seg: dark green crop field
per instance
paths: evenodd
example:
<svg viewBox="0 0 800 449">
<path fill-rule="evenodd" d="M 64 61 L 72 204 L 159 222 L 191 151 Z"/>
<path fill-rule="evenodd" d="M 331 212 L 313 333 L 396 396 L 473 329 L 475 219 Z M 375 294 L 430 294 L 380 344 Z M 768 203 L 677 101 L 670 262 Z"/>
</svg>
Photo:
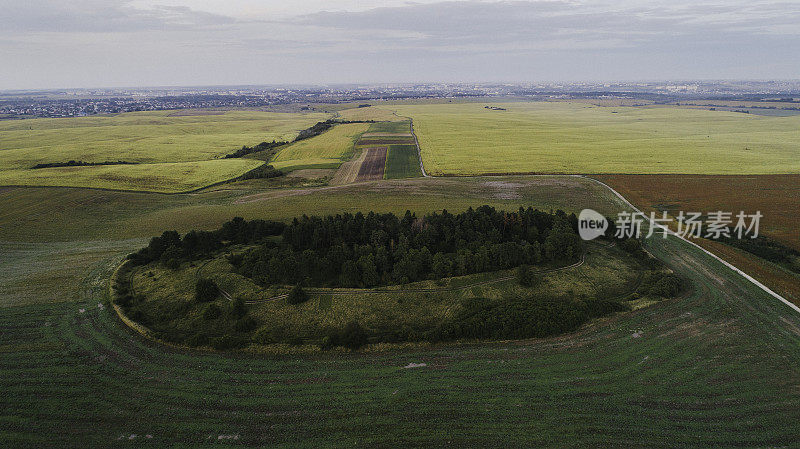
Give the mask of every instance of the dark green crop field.
<svg viewBox="0 0 800 449">
<path fill-rule="evenodd" d="M 416 145 L 390 145 L 386 160 L 385 175 L 385 179 L 398 179 L 403 178 L 418 177 L 422 176 L 418 154 Z"/>
<path fill-rule="evenodd" d="M 582 178 L 552 176 L 460 179 L 418 179 L 314 190 L 304 194 L 250 190 L 246 184 L 194 195 L 139 194 L 73 189 L 8 189 L 0 193 L 3 252 L 0 258 L 0 442 L 3 447 L 130 447 L 267 446 L 278 447 L 427 446 L 676 447 L 795 447 L 800 433 L 800 315 L 694 247 L 674 239 L 648 239 L 647 249 L 691 282 L 691 290 L 683 296 L 596 321 L 575 332 L 555 338 L 489 343 L 451 343 L 380 352 L 345 352 L 279 355 L 194 352 L 151 343 L 122 325 L 106 303 L 108 276 L 125 253 L 141 246 L 146 238 L 168 228 L 213 228 L 232 217 L 284 219 L 301 213 L 346 210 L 427 211 L 444 208 L 454 211 L 487 203 L 508 209 L 519 205 L 575 211 L 588 206 L 606 214 L 623 207 L 600 186 Z"/>
</svg>

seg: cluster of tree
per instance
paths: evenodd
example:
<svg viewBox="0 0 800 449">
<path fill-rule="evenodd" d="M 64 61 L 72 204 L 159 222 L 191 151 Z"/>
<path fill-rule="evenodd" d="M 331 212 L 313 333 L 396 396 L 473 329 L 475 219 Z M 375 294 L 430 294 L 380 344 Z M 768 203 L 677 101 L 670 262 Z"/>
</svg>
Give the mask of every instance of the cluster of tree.
<svg viewBox="0 0 800 449">
<path fill-rule="evenodd" d="M 328 130 L 338 124 L 361 123 L 375 123 L 375 120 L 338 120 L 330 119 L 323 122 L 318 122 L 314 125 L 306 129 L 300 131 L 294 141 L 298 141 L 314 137 Z"/>
<path fill-rule="evenodd" d="M 609 300 L 597 299 L 580 299 L 560 297 L 528 297 L 501 301 L 477 298 L 466 301 L 461 311 L 452 319 L 442 324 L 426 336 L 427 340 L 432 342 L 462 339 L 518 339 L 550 336 L 575 330 L 590 319 L 616 312 L 631 309 L 625 304 Z"/>
<path fill-rule="evenodd" d="M 677 296 L 683 289 L 683 283 L 680 277 L 672 273 L 661 271 L 647 271 L 643 277 L 642 281 L 637 289 L 637 293 L 640 295 L 654 296 L 668 298 Z"/>
<path fill-rule="evenodd" d="M 118 161 L 88 162 L 71 160 L 66 162 L 42 163 L 34 165 L 31 169 L 38 169 L 60 167 L 90 166 L 113 165 L 127 165 L 138 164 L 135 162 L 131 162 L 119 160 Z"/>
<path fill-rule="evenodd" d="M 576 232 L 577 218 L 560 211 L 552 214 L 529 208 L 512 212 L 498 211 L 488 205 L 456 215 L 444 211 L 419 218 L 409 211 L 401 218 L 391 214 L 362 213 L 320 217 L 303 217 L 295 220 L 284 229 L 282 242 L 267 241 L 231 262 L 239 273 L 261 284 L 303 284 L 315 286 L 368 287 L 461 275 L 552 262 L 558 263 L 576 261 L 580 256 L 583 246 Z"/>
<path fill-rule="evenodd" d="M 245 173 L 239 177 L 240 180 L 257 179 L 263 179 L 279 177 L 285 174 L 280 170 L 275 169 L 272 165 L 266 163 L 258 167 Z"/>
<path fill-rule="evenodd" d="M 328 120 L 323 122 L 319 122 L 309 128 L 300 131 L 294 141 L 298 141 L 310 138 L 318 135 L 326 131 L 334 126 L 337 122 L 333 120 Z"/>
<path fill-rule="evenodd" d="M 225 155 L 224 158 L 240 158 L 246 155 L 253 153 L 269 150 L 276 149 L 276 148 L 289 143 L 285 141 L 277 141 L 273 140 L 272 142 L 262 142 L 254 147 L 242 146 L 242 148 L 232 153 Z"/>
<path fill-rule="evenodd" d="M 729 229 L 730 237 L 721 236 L 716 240 L 743 250 L 769 261 L 783 266 L 800 274 L 800 252 L 761 235 L 755 238 L 746 237 L 739 239 L 735 234 L 732 229 Z"/>
<path fill-rule="evenodd" d="M 144 265 L 155 261 L 159 261 L 172 268 L 177 268 L 181 261 L 203 258 L 226 246 L 234 244 L 249 244 L 256 243 L 270 236 L 280 235 L 285 230 L 285 224 L 280 222 L 257 220 L 246 221 L 242 217 L 237 217 L 223 225 L 218 231 L 190 231 L 182 237 L 177 231 L 165 231 L 161 236 L 152 238 L 147 246 L 135 253 L 129 255 L 128 258 L 133 265 Z"/>
</svg>

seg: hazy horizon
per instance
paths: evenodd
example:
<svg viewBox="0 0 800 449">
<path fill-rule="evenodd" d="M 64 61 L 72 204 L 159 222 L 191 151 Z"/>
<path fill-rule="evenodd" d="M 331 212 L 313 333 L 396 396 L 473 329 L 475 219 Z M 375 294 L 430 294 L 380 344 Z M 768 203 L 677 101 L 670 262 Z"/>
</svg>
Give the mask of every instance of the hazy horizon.
<svg viewBox="0 0 800 449">
<path fill-rule="evenodd" d="M 162 87 L 434 83 L 486 83 L 730 81 L 797 80 L 800 76 L 800 4 L 778 0 L 697 2 L 622 1 L 437 1 L 433 0 L 368 2 L 351 0 L 335 3 L 313 0 L 290 2 L 243 0 L 77 0 L 66 5 L 54 0 L 37 0 L 24 3 L 0 0 L 0 58 L 7 62 L 0 67 L 0 90 Z"/>
</svg>

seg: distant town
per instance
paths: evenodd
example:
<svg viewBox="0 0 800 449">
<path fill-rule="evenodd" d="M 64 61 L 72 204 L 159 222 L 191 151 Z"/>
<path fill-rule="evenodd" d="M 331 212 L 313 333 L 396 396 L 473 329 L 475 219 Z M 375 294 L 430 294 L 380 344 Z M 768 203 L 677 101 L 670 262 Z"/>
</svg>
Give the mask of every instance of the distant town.
<svg viewBox="0 0 800 449">
<path fill-rule="evenodd" d="M 583 99 L 589 98 L 642 100 L 652 104 L 665 104 L 703 99 L 721 101 L 779 102 L 782 106 L 767 106 L 771 109 L 800 110 L 800 81 L 686 81 L 680 82 L 484 84 L 459 84 L 441 83 L 407 84 L 305 86 L 258 86 L 70 89 L 31 91 L 0 91 L 0 119 L 15 119 L 45 117 L 73 117 L 141 111 L 212 108 L 261 108 L 296 104 L 299 108 L 316 103 L 342 103 L 364 101 L 441 98 L 499 97 L 535 100 Z"/>
</svg>

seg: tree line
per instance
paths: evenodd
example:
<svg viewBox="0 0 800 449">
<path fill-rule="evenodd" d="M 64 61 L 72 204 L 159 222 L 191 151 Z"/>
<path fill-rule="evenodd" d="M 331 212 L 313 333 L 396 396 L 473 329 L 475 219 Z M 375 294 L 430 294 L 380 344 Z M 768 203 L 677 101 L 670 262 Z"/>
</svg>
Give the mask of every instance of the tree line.
<svg viewBox="0 0 800 449">
<path fill-rule="evenodd" d="M 547 263 L 566 263 L 578 260 L 582 251 L 581 241 L 576 232 L 578 218 L 560 211 L 549 213 L 530 208 L 512 212 L 498 211 L 488 205 L 456 214 L 444 211 L 419 217 L 408 211 L 401 218 L 393 214 L 363 213 L 302 217 L 294 220 L 283 230 L 281 242 L 267 241 L 250 251 L 228 258 L 238 273 L 251 278 L 261 285 L 280 284 L 299 284 L 324 287 L 370 287 L 411 282 Z"/>
</svg>

